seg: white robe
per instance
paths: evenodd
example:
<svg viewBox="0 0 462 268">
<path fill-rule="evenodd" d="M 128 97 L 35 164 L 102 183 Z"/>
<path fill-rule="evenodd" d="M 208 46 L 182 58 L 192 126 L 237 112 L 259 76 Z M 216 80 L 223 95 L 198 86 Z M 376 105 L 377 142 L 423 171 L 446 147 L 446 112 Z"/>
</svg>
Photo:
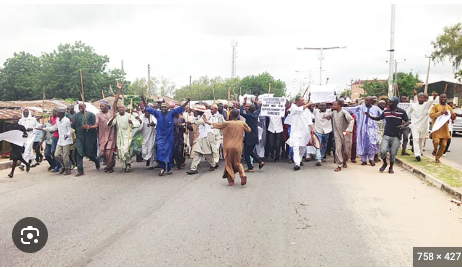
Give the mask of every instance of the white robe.
<svg viewBox="0 0 462 268">
<path fill-rule="evenodd" d="M 430 110 L 433 104 L 439 102 L 439 96 L 435 100 L 431 99 L 421 105 L 417 103 L 413 103 L 411 107 L 409 112 L 409 116 L 411 123 L 411 129 L 414 138 L 416 133 L 422 138 L 427 136 L 428 134 L 429 118 Z"/>
<path fill-rule="evenodd" d="M 142 119 L 142 123 L 140 127 L 140 130 L 143 137 L 143 141 L 141 150 L 143 159 L 146 160 L 150 160 L 155 159 L 155 148 L 156 130 L 156 126 L 153 127 L 148 125 L 153 122 L 157 125 L 157 119 L 151 114 L 147 118 L 144 113 L 139 117 Z"/>
<path fill-rule="evenodd" d="M 34 129 L 37 127 L 38 123 L 36 119 L 29 113 L 28 117 L 24 117 L 23 113 L 22 116 L 18 123 L 26 128 L 26 131 L 29 127 L 33 129 L 31 131 L 27 131 L 28 136 L 25 142 L 24 147 L 23 159 L 28 163 L 31 159 L 32 161 L 32 165 L 36 164 L 35 163 L 35 155 L 33 149 L 33 144 L 35 140 L 35 136 L 37 131 L 39 130 Z"/>
<path fill-rule="evenodd" d="M 303 109 L 303 107 L 299 107 L 294 104 L 293 103 L 290 109 L 289 108 L 290 114 L 286 119 L 285 123 L 291 125 L 290 136 L 286 143 L 292 147 L 306 146 L 311 138 L 311 132 L 310 127 L 313 123 L 312 119 L 312 115 L 309 109 Z"/>
</svg>

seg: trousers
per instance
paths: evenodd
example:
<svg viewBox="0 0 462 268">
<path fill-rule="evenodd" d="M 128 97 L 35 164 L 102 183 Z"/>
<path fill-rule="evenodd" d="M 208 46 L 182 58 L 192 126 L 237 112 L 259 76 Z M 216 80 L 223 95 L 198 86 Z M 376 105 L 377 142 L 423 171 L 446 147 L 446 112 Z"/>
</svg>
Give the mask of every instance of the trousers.
<svg viewBox="0 0 462 268">
<path fill-rule="evenodd" d="M 280 133 L 273 133 L 268 131 L 269 145 L 269 154 L 272 159 L 279 160 L 280 156 L 281 143 L 282 139 L 282 132 Z"/>
<path fill-rule="evenodd" d="M 203 154 L 198 152 L 194 152 L 194 157 L 191 164 L 191 170 L 197 170 L 197 168 L 201 161 L 203 155 L 207 161 L 208 161 L 210 165 L 214 167 L 216 164 L 213 159 L 214 159 L 214 156 L 211 154 Z"/>
<path fill-rule="evenodd" d="M 84 170 L 83 166 L 83 162 L 84 156 L 80 155 L 77 150 L 77 164 L 78 172 L 83 172 Z M 96 155 L 94 156 L 89 157 L 90 161 L 91 161 L 98 165 L 97 162 L 99 163 L 99 162 L 96 157 Z"/>
<path fill-rule="evenodd" d="M 390 152 L 390 162 L 394 163 L 400 146 L 400 139 L 397 137 L 392 137 L 385 135 L 384 135 L 382 139 L 380 151 L 381 157 L 385 161 L 387 157 L 387 152 Z"/>
<path fill-rule="evenodd" d="M 316 134 L 321 143 L 321 148 L 317 149 L 316 150 L 316 157 L 317 161 L 321 161 L 325 156 L 330 133 L 325 134 L 321 134 L 316 132 Z"/>
<path fill-rule="evenodd" d="M 255 153 L 255 149 L 254 151 L 256 145 L 244 145 L 244 157 L 247 164 L 249 170 L 253 170 L 252 160 L 251 162 L 250 158 L 251 157 L 259 163 L 262 163 L 262 161 L 259 156 Z"/>
<path fill-rule="evenodd" d="M 300 164 L 306 152 L 306 150 L 307 146 L 294 146 L 293 149 L 293 159 L 294 163 L 296 166 L 300 166 Z"/>
<path fill-rule="evenodd" d="M 55 159 L 61 164 L 59 165 L 65 169 L 65 170 L 69 170 L 71 169 L 70 165 L 69 156 L 70 149 L 70 145 L 58 145 L 56 146 L 55 155 L 54 153 Z"/>
<path fill-rule="evenodd" d="M 439 160 L 441 156 L 442 156 L 445 151 L 447 145 L 448 139 L 438 138 L 433 137 L 433 141 L 434 151 L 438 151 L 436 153 L 436 160 Z"/>
</svg>

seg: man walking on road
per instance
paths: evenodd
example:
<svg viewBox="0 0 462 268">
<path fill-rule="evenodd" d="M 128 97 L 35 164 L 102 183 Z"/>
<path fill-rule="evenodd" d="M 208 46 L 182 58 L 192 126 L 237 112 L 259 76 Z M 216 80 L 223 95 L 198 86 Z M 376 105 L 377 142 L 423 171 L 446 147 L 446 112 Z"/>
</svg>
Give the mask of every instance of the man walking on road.
<svg viewBox="0 0 462 268">
<path fill-rule="evenodd" d="M 239 111 L 236 109 L 234 109 L 230 112 L 229 121 L 224 122 L 220 123 L 211 123 L 204 119 L 206 124 L 211 124 L 214 128 L 218 129 L 222 129 L 224 137 L 223 138 L 223 147 L 225 162 L 225 168 L 223 178 L 227 178 L 230 186 L 234 185 L 235 172 L 236 174 L 238 172 L 241 179 L 241 185 L 245 185 L 247 180 L 245 173 L 244 168 L 241 163 L 241 159 L 243 138 L 242 132 L 250 132 L 251 130 L 248 125 L 244 122 L 237 119 L 239 115 Z"/>
<path fill-rule="evenodd" d="M 415 157 L 417 161 L 421 161 L 421 150 L 423 147 L 426 137 L 428 134 L 428 128 L 429 112 L 431 107 L 433 103 L 438 97 L 436 93 L 433 94 L 433 98 L 429 101 L 427 95 L 423 93 L 419 93 L 417 96 L 418 100 L 418 104 L 413 104 L 410 109 L 409 114 L 409 118 L 412 123 L 411 127 L 411 131 L 413 140 L 413 149 Z"/>
<path fill-rule="evenodd" d="M 378 141 L 377 125 L 375 121 L 369 119 L 365 114 L 368 113 L 374 116 L 378 116 L 381 114 L 381 110 L 376 106 L 372 105 L 373 98 L 369 96 L 365 98 L 365 102 L 363 105 L 354 107 L 344 107 L 349 112 L 353 112 L 357 120 L 357 154 L 361 156 L 362 165 L 367 165 L 367 159 L 371 165 L 371 166 L 375 166 L 375 163 L 373 159 L 375 154 L 378 152 L 377 139 Z"/>
<path fill-rule="evenodd" d="M 331 116 L 333 120 L 333 127 L 335 143 L 336 146 L 335 151 L 335 155 L 337 164 L 337 168 L 333 171 L 337 172 L 341 171 L 341 168 L 347 168 L 347 162 L 351 155 L 351 143 L 352 137 L 350 134 L 352 133 L 354 125 L 354 120 L 352 116 L 346 110 L 342 109 L 344 101 L 340 99 L 334 102 L 333 108 L 333 112 Z"/>
<path fill-rule="evenodd" d="M 240 110 L 240 114 L 246 121 L 247 125 L 251 128 L 251 132 L 246 132 L 244 140 L 244 155 L 248 168 L 248 172 L 253 172 L 254 170 L 250 157 L 259 163 L 259 169 L 261 169 L 265 164 L 255 152 L 255 146 L 259 143 L 258 136 L 258 120 L 261 109 L 256 100 L 252 99 L 253 103 L 249 107 L 248 113 L 244 113 L 244 107 L 245 106 L 241 105 Z M 244 104 L 248 103 L 247 102 L 247 97 L 244 98 Z"/>
<path fill-rule="evenodd" d="M 106 166 L 104 169 L 105 172 L 110 173 L 114 173 L 114 165 L 113 159 L 114 149 L 116 145 L 116 138 L 115 129 L 111 127 L 107 124 L 114 114 L 113 110 L 109 111 L 108 106 L 109 103 L 105 100 L 102 100 L 100 106 L 101 113 L 96 114 L 96 123 L 92 126 L 88 126 L 89 129 L 94 129 L 98 128 L 98 133 L 99 149 L 100 155 L 102 155 L 105 160 Z M 117 99 L 116 97 L 113 107 L 117 107 Z"/>
<path fill-rule="evenodd" d="M 294 103 L 289 110 L 290 112 L 289 116 L 286 119 L 286 123 L 290 124 L 291 128 L 290 132 L 290 136 L 286 143 L 293 148 L 294 171 L 300 170 L 300 168 L 303 164 L 302 160 L 304 155 L 306 151 L 307 145 L 311 138 L 311 136 L 314 132 L 311 112 L 306 108 L 312 103 L 305 104 L 303 99 L 301 96 L 297 96 Z"/>
<path fill-rule="evenodd" d="M 166 172 L 168 176 L 171 173 L 173 157 L 174 122 L 174 118 L 176 114 L 182 114 L 187 104 L 189 103 L 190 99 L 189 99 L 179 107 L 169 111 L 169 105 L 166 103 L 162 103 L 160 111 L 155 109 L 148 106 L 145 99 L 143 95 L 141 95 L 146 111 L 153 115 L 157 120 L 156 147 L 156 160 L 159 161 L 161 167 L 161 171 L 159 172 L 159 176 L 163 176 Z"/>
<path fill-rule="evenodd" d="M 449 125 L 449 120 L 455 120 L 456 116 L 453 110 L 447 103 L 447 98 L 446 94 L 440 94 L 440 103 L 432 107 L 430 114 L 430 118 L 433 120 L 432 125 L 432 132 L 430 135 L 433 141 L 434 150 L 433 150 L 432 154 L 435 158 L 436 163 L 440 163 L 440 159 L 444 152 L 446 148 L 448 139 L 451 139 Z"/>
<path fill-rule="evenodd" d="M 90 129 L 89 127 L 94 125 L 96 121 L 95 115 L 92 112 L 86 111 L 86 107 L 84 103 L 79 103 L 79 113 L 75 113 L 72 117 L 73 125 L 75 130 L 76 138 L 76 146 L 77 164 L 78 172 L 75 176 L 80 176 L 84 175 L 83 161 L 84 157 L 88 157 L 92 161 L 94 162 L 97 170 L 99 170 L 100 166 L 100 162 L 97 158 L 97 133 L 96 129 Z"/>
<path fill-rule="evenodd" d="M 56 120 L 56 124 L 51 127 L 41 128 L 37 128 L 40 130 L 44 130 L 54 132 L 59 132 L 59 138 L 57 144 L 56 150 L 54 156 L 57 162 L 61 163 L 61 168 L 59 172 L 61 174 L 65 173 L 65 175 L 70 175 L 71 173 L 70 161 L 69 157 L 70 147 L 73 143 L 72 134 L 72 129 L 70 120 L 65 116 L 66 108 L 58 108 L 57 111 L 58 115 L 58 119 Z"/>
<path fill-rule="evenodd" d="M 198 126 L 199 137 L 194 145 L 193 151 L 194 157 L 191 166 L 190 171 L 185 172 L 190 175 L 198 174 L 197 169 L 199 165 L 203 156 L 209 162 L 210 166 L 209 171 L 214 171 L 218 167 L 216 162 L 214 160 L 212 144 L 215 142 L 215 135 L 210 125 L 206 124 L 204 120 L 211 121 L 212 116 L 206 109 L 205 105 L 199 104 L 193 109 L 197 111 L 198 116 L 191 121 Z"/>
<path fill-rule="evenodd" d="M 384 112 L 377 117 L 372 116 L 366 112 L 366 116 L 371 119 L 376 121 L 385 119 L 386 123 L 385 122 L 384 137 L 383 135 L 380 151 L 383 164 L 379 171 L 382 172 L 386 169 L 387 165 L 387 152 L 390 152 L 390 162 L 389 173 L 394 174 L 393 167 L 398 150 L 400 146 L 400 142 L 401 132 L 402 128 L 409 125 L 409 120 L 406 111 L 396 106 L 400 103 L 398 97 L 394 97 L 389 100 L 389 108 L 384 110 Z"/>
<path fill-rule="evenodd" d="M 318 138 L 321 143 L 321 148 L 316 149 L 316 157 L 317 161 L 316 166 L 322 166 L 321 162 L 325 162 L 324 158 L 326 153 L 327 146 L 329 135 L 332 131 L 332 121 L 330 120 L 332 113 L 331 109 L 327 111 L 327 106 L 325 102 L 321 102 L 319 105 L 319 109 L 315 108 L 313 112 L 314 120 L 315 120 L 314 125 L 315 132 Z"/>
</svg>

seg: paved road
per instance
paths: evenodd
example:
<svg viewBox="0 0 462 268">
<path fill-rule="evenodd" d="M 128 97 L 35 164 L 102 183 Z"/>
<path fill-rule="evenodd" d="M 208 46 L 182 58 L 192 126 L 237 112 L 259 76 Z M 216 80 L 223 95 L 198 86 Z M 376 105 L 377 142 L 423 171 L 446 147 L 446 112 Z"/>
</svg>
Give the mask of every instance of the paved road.
<svg viewBox="0 0 462 268">
<path fill-rule="evenodd" d="M 200 169 L 200 174 L 190 177 L 182 171 L 160 178 L 140 164 L 136 164 L 131 175 L 116 173 L 110 175 L 98 172 L 88 164 L 87 175 L 79 178 L 55 175 L 44 172 L 45 166 L 34 168 L 30 173 L 20 172 L 12 179 L 4 179 L 9 171 L 0 171 L 0 266 L 412 266 L 412 246 L 462 246 L 462 208 L 450 203 L 450 197 L 405 172 L 397 169 L 395 175 L 379 174 L 376 167 L 353 165 L 339 173 L 333 173 L 334 165 L 329 164 L 316 168 L 311 162 L 296 173 L 288 163 L 270 164 L 252 174 L 247 185 L 230 187 L 220 175 L 222 171 L 208 172 L 205 163 Z M 14 223 L 26 216 L 38 217 L 47 225 L 49 236 L 47 245 L 39 252 L 32 254 L 22 253 L 12 244 L 11 233 Z"/>
<path fill-rule="evenodd" d="M 452 139 L 450 144 L 449 151 L 451 151 L 446 154 L 446 157 L 443 156 L 441 160 L 444 164 L 447 164 L 456 168 L 458 168 L 462 170 L 462 135 L 458 134 L 455 134 Z M 433 158 L 431 154 L 433 150 L 433 146 L 432 141 L 431 139 L 427 139 L 426 145 L 425 148 L 424 155 L 428 157 Z"/>
</svg>

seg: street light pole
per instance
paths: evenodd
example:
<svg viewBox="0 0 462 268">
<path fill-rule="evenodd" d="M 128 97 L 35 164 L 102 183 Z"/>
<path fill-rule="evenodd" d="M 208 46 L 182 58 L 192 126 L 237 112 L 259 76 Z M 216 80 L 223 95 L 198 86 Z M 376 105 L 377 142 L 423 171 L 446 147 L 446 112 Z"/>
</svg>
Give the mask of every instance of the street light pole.
<svg viewBox="0 0 462 268">
<path fill-rule="evenodd" d="M 428 85 L 429 75 L 431 60 L 431 58 L 433 57 L 429 56 L 430 57 L 424 56 L 429 59 L 427 73 L 426 82 L 424 90 L 424 93 L 427 94 L 428 90 Z"/>
<path fill-rule="evenodd" d="M 395 18 L 395 6 L 396 5 L 392 4 L 391 11 L 391 22 L 390 41 L 390 48 L 389 53 L 390 51 L 389 68 L 389 80 L 388 97 L 391 98 L 393 97 L 393 89 L 392 85 L 393 73 L 394 51 L 394 38 Z"/>
<path fill-rule="evenodd" d="M 319 50 L 320 52 L 320 59 L 319 57 L 320 63 L 320 69 L 319 67 L 320 73 L 320 79 L 319 84 L 322 85 L 322 68 L 323 52 L 324 50 L 335 49 L 342 49 L 347 47 L 345 46 L 341 47 L 332 47 L 322 48 L 324 47 L 316 48 L 296 48 L 299 50 Z"/>
</svg>

